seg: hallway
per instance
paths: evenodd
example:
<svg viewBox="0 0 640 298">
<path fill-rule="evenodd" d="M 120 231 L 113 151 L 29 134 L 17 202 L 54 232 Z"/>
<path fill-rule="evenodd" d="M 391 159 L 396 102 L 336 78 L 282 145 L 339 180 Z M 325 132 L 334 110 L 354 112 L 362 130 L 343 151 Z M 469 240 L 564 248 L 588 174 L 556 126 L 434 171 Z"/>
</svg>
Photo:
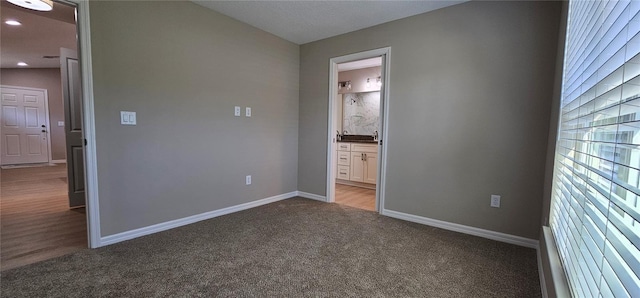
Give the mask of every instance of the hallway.
<svg viewBox="0 0 640 298">
<path fill-rule="evenodd" d="M 48 259 L 60 256 L 86 248 L 87 244 L 86 217 L 84 208 L 69 210 L 68 205 L 66 174 L 66 164 L 51 166 L 7 169 L 0 170 L 0 270 L 5 270 Z"/>
</svg>

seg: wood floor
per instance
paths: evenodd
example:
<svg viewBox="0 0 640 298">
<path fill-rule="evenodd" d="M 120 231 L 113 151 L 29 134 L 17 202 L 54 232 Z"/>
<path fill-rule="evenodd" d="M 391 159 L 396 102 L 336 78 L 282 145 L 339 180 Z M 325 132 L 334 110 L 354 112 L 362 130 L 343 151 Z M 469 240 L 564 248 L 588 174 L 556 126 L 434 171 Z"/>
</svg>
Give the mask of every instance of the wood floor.
<svg viewBox="0 0 640 298">
<path fill-rule="evenodd" d="M 336 183 L 336 190 L 335 201 L 336 203 L 371 211 L 375 211 L 375 201 L 376 191 L 373 189 L 368 189 L 364 188 L 345 185 Z"/>
<path fill-rule="evenodd" d="M 0 170 L 0 270 L 5 270 L 67 254 L 87 247 L 86 219 L 84 208 L 69 210 L 68 203 L 66 177 L 66 165 L 62 165 L 26 168 L 4 169 Z"/>
</svg>

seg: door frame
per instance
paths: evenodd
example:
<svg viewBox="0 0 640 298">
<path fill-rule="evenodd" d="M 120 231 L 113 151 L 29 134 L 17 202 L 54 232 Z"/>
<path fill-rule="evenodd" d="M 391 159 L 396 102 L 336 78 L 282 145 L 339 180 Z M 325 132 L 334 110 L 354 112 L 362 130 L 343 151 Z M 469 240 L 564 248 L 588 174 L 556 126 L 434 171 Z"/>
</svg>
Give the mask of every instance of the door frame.
<svg viewBox="0 0 640 298">
<path fill-rule="evenodd" d="M 6 88 L 19 89 L 33 91 L 40 91 L 44 93 L 45 115 L 45 121 L 48 125 L 47 130 L 47 144 L 48 154 L 47 159 L 48 157 L 47 163 L 52 163 L 51 140 L 51 127 L 49 111 L 48 98 L 48 91 L 47 89 L 27 87 L 7 85 L 0 85 L 0 89 L 2 88 Z M 0 107 L 2 106 L 2 102 L 0 100 Z M 2 118 L 2 114 L 0 114 L 0 119 Z M 0 125 L 0 133 L 2 129 Z M 0 139 L 0 145 L 2 142 Z"/>
<path fill-rule="evenodd" d="M 82 94 L 83 138 L 85 139 L 84 154 L 86 210 L 87 224 L 88 244 L 89 248 L 96 248 L 102 246 L 101 239 L 98 184 L 97 173 L 97 159 L 96 148 L 95 125 L 94 101 L 91 50 L 89 0 L 53 0 L 57 2 L 75 6 L 77 14 L 76 26 L 78 41 L 78 52 L 81 74 Z"/>
<path fill-rule="evenodd" d="M 334 116 L 338 98 L 338 64 L 353 61 L 360 60 L 382 56 L 381 75 L 382 79 L 381 94 L 380 117 L 379 148 L 377 164 L 378 169 L 377 173 L 376 194 L 376 211 L 381 214 L 384 207 L 385 190 L 386 178 L 388 126 L 390 62 L 391 47 L 385 47 L 332 58 L 329 60 L 329 96 L 328 113 L 327 156 L 326 160 L 327 164 L 326 202 L 335 202 L 335 183 L 337 175 L 336 154 L 336 137 L 335 133 L 337 130 L 334 124 Z"/>
</svg>

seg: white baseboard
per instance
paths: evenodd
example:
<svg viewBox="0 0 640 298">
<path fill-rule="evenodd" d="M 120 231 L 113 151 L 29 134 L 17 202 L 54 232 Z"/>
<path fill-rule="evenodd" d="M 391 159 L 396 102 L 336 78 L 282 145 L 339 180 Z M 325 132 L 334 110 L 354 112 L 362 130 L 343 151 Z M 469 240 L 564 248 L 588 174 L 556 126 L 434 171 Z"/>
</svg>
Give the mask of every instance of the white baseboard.
<svg viewBox="0 0 640 298">
<path fill-rule="evenodd" d="M 418 223 L 431 226 L 466 234 L 477 236 L 511 244 L 537 249 L 538 245 L 538 240 L 531 239 L 513 235 L 487 230 L 469 226 L 458 224 L 448 222 L 429 218 L 395 211 L 386 209 L 383 209 L 381 214 L 387 216 L 395 218 Z"/>
<path fill-rule="evenodd" d="M 53 164 L 61 164 L 66 163 L 66 159 L 60 159 L 58 160 L 51 160 L 50 163 Z"/>
<path fill-rule="evenodd" d="M 541 289 L 542 297 L 545 298 L 549 298 L 546 285 L 546 281 L 543 269 L 542 263 L 541 250 L 539 246 L 537 249 L 537 260 L 539 276 Z"/>
<path fill-rule="evenodd" d="M 100 246 L 104 246 L 152 234 L 159 232 L 205 220 L 236 212 L 283 200 L 298 196 L 298 191 L 287 193 L 263 199 L 212 211 L 194 215 L 145 227 L 103 237 L 100 238 Z"/>
<path fill-rule="evenodd" d="M 327 201 L 326 196 L 323 196 L 315 194 L 299 191 L 297 191 L 297 196 L 299 196 L 305 198 L 316 200 L 320 201 L 325 202 Z"/>
</svg>

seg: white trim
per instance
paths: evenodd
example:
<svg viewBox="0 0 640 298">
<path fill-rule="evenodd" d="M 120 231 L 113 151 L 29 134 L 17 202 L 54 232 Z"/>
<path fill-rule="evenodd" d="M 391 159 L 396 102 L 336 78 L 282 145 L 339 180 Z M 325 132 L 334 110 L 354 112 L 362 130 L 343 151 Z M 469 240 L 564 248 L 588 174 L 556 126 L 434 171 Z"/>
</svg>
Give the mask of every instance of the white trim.
<svg viewBox="0 0 640 298">
<path fill-rule="evenodd" d="M 182 218 L 161 223 L 116 234 L 103 237 L 99 240 L 101 246 L 113 244 L 124 241 L 148 235 L 205 220 L 240 211 L 279 201 L 291 198 L 298 196 L 298 192 L 295 191 L 263 199 L 229 207 Z"/>
<path fill-rule="evenodd" d="M 539 246 L 537 248 L 537 260 L 538 268 L 542 297 L 544 298 L 548 298 L 548 292 L 547 290 L 545 277 L 542 264 L 541 250 Z"/>
<path fill-rule="evenodd" d="M 390 91 L 390 67 L 391 47 L 386 48 L 386 53 L 383 57 L 384 70 L 382 74 L 383 85 L 382 85 L 384 97 L 382 105 L 383 105 L 382 112 L 382 131 L 379 139 L 382 140 L 382 145 L 379 152 L 378 169 L 378 174 L 376 188 L 376 193 L 377 197 L 376 202 L 376 209 L 379 213 L 383 213 L 384 209 L 385 197 L 386 175 L 387 163 L 388 141 L 389 129 L 388 125 L 390 101 L 389 99 Z"/>
<path fill-rule="evenodd" d="M 67 160 L 65 159 L 59 159 L 55 160 L 51 160 L 50 163 L 53 164 L 63 164 L 67 162 Z"/>
<path fill-rule="evenodd" d="M 333 118 L 334 111 L 337 99 L 338 64 L 341 63 L 365 59 L 377 57 L 382 57 L 383 61 L 381 77 L 383 81 L 382 93 L 383 101 L 380 108 L 381 118 L 381 128 L 379 134 L 382 145 L 379 151 L 377 165 L 378 169 L 377 173 L 376 196 L 376 209 L 380 214 L 383 211 L 386 170 L 388 123 L 389 91 L 390 82 L 389 78 L 390 68 L 390 57 L 391 47 L 387 47 L 331 58 L 329 62 L 329 95 L 328 114 L 327 155 L 326 159 L 327 165 L 326 196 L 325 202 L 335 202 L 335 196 L 336 166 L 333 158 L 335 154 L 335 133 L 337 130 Z"/>
<path fill-rule="evenodd" d="M 44 128 L 47 130 L 47 151 L 48 149 L 47 163 L 51 163 L 52 159 L 51 133 L 50 112 L 48 102 L 48 89 L 17 86 L 7 85 L 0 85 L 0 89 L 4 88 L 25 90 L 43 92 L 44 96 L 45 114 L 45 120 L 47 127 Z M 0 107 L 3 105 L 0 101 Z M 0 129 L 1 132 L 1 126 Z"/>
<path fill-rule="evenodd" d="M 99 201 L 97 170 L 97 160 L 95 130 L 95 122 L 91 48 L 89 0 L 57 0 L 58 2 L 69 3 L 76 6 L 77 14 L 77 28 L 79 60 L 81 71 L 82 80 L 83 116 L 83 137 L 87 142 L 84 148 L 85 185 L 86 207 L 88 242 L 89 248 L 96 248 L 102 246 L 101 241 Z"/>
<path fill-rule="evenodd" d="M 555 297 L 571 297 L 571 291 L 569 287 L 568 280 L 557 250 L 555 239 L 549 226 L 542 226 L 543 234 L 543 238 L 547 260 L 548 260 L 549 269 L 551 274 L 550 280 L 552 284 L 549 286 L 553 289 Z"/>
<path fill-rule="evenodd" d="M 329 62 L 329 88 L 328 111 L 328 115 L 327 119 L 328 123 L 327 152 L 326 162 L 327 166 L 326 196 L 325 201 L 329 203 L 335 202 L 335 182 L 337 177 L 336 150 L 336 138 L 337 136 L 333 133 L 338 131 L 335 122 L 334 117 L 337 112 L 338 91 L 337 89 L 336 82 L 338 82 L 338 65 L 337 58 L 332 58 Z"/>
<path fill-rule="evenodd" d="M 326 196 L 323 196 L 306 192 L 298 191 L 297 192 L 297 196 L 299 196 L 304 198 L 316 200 L 324 202 L 327 202 L 327 200 Z"/>
<path fill-rule="evenodd" d="M 462 233 L 481 237 L 498 241 L 517 245 L 532 248 L 537 248 L 539 242 L 536 240 L 518 236 L 492 231 L 469 226 L 419 216 L 400 212 L 386 209 L 383 208 L 382 215 L 413 222 L 444 229 Z"/>
</svg>

